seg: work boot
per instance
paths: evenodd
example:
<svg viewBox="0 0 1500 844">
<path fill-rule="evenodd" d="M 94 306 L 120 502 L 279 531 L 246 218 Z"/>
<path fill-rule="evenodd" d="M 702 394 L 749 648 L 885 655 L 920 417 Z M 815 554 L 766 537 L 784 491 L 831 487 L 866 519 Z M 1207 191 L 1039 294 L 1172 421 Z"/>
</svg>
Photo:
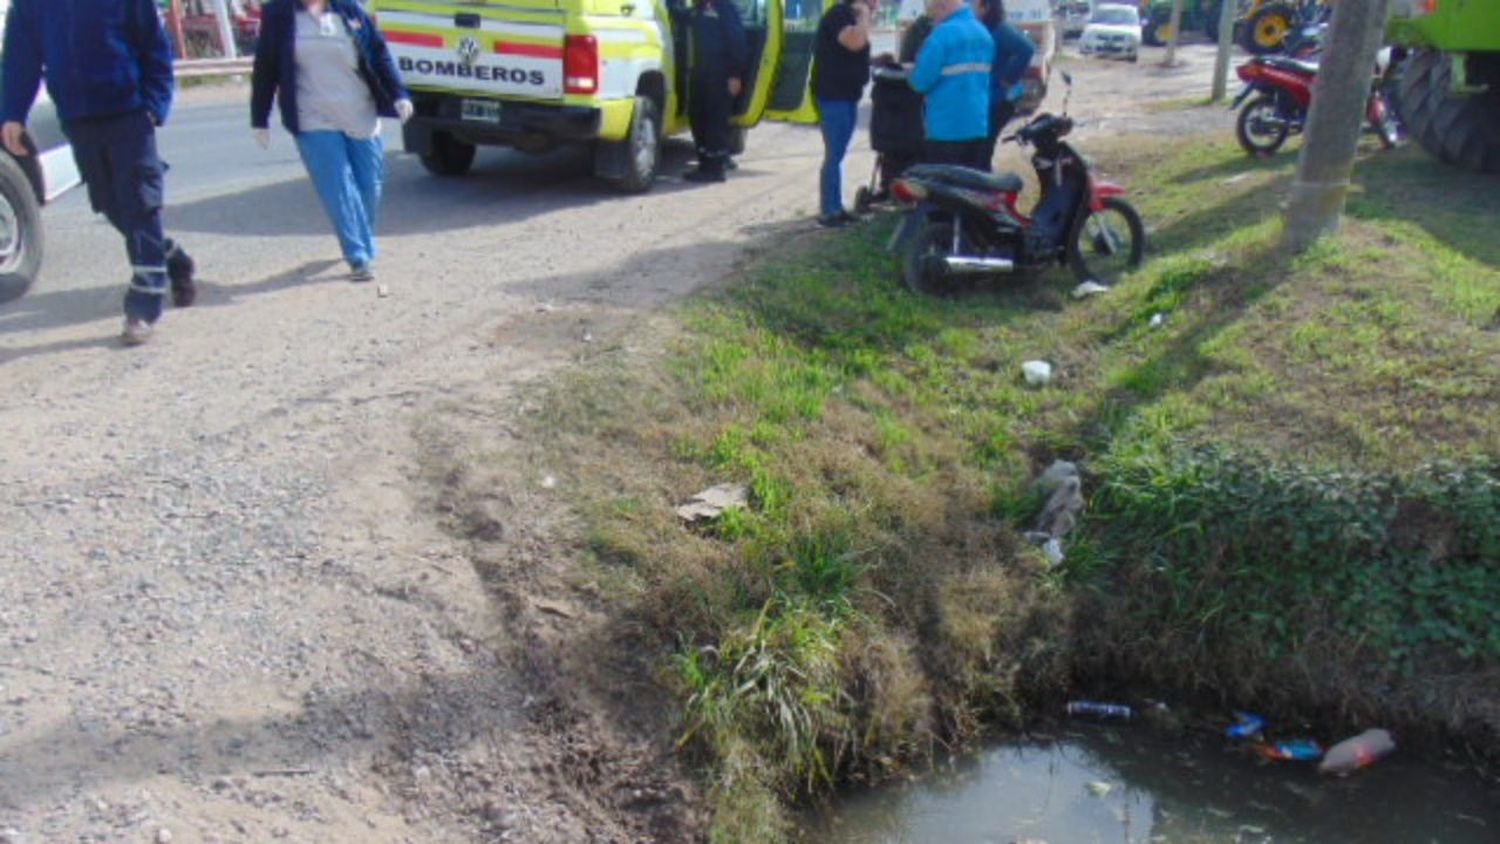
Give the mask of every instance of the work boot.
<svg viewBox="0 0 1500 844">
<path fill-rule="evenodd" d="M 196 296 L 196 287 L 194 282 L 195 262 L 176 242 L 169 239 L 166 243 L 166 265 L 170 283 L 172 300 L 175 307 L 184 308 L 189 307 L 194 303 Z"/>
<path fill-rule="evenodd" d="M 153 333 L 153 325 L 138 317 L 131 316 L 126 318 L 121 335 L 122 342 L 127 346 L 140 346 L 149 341 Z"/>
</svg>

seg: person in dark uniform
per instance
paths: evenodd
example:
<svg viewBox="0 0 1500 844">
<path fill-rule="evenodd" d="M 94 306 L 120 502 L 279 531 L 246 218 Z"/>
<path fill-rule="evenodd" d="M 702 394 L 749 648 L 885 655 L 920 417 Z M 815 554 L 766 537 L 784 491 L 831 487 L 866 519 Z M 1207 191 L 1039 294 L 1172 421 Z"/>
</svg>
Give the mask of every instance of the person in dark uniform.
<svg viewBox="0 0 1500 844">
<path fill-rule="evenodd" d="M 29 155 L 25 124 L 44 75 L 95 211 L 103 213 L 124 238 L 133 274 L 124 302 L 125 322 L 122 338 L 129 346 L 146 342 L 161 314 L 169 286 L 175 305 L 186 307 L 194 301 L 193 262 L 180 247 L 164 236 L 162 220 L 164 166 L 157 155 L 155 132 L 167 119 L 174 92 L 172 53 L 154 0 L 15 0 L 10 5 L 4 39 L 0 140 L 13 156 Z"/>
<path fill-rule="evenodd" d="M 748 74 L 749 46 L 738 11 L 732 0 L 696 0 L 693 11 L 691 29 L 692 42 L 689 93 L 689 118 L 698 157 L 698 168 L 683 177 L 696 182 L 724 182 L 730 143 L 730 119 Z"/>
</svg>

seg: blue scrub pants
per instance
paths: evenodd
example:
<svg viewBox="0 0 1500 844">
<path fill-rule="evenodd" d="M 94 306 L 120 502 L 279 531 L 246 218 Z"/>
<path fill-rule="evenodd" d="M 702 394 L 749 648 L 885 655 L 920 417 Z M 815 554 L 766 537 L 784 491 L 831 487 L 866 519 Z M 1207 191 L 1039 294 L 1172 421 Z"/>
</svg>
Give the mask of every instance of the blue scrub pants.
<svg viewBox="0 0 1500 844">
<path fill-rule="evenodd" d="M 836 215 L 844 210 L 842 202 L 842 165 L 856 127 L 857 100 L 831 100 L 819 98 L 817 102 L 819 118 L 825 149 L 825 155 L 820 173 L 820 214 L 825 217 Z"/>
<path fill-rule="evenodd" d="M 93 210 L 104 215 L 124 239 L 133 274 L 124 301 L 125 315 L 153 324 L 161 315 L 168 285 L 162 217 L 165 167 L 158 157 L 153 121 L 144 109 L 117 115 L 68 121 L 62 127 L 69 140 Z"/>
<path fill-rule="evenodd" d="M 337 131 L 307 131 L 296 134 L 298 149 L 321 202 L 339 240 L 343 256 L 353 269 L 366 267 L 374 260 L 376 253 L 374 234 L 383 180 L 383 143 L 379 136 L 367 139 L 356 139 Z"/>
</svg>

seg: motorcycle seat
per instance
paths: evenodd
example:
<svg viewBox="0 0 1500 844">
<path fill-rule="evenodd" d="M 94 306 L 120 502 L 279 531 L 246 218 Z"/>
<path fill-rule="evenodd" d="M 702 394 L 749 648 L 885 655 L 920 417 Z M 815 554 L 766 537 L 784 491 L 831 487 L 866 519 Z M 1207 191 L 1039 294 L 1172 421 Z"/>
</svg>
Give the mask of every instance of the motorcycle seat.
<svg viewBox="0 0 1500 844">
<path fill-rule="evenodd" d="M 1260 59 L 1268 65 L 1298 73 L 1316 75 L 1319 70 L 1319 65 L 1313 62 L 1309 62 L 1284 56 L 1267 56 Z"/>
<path fill-rule="evenodd" d="M 1022 179 L 1015 173 L 1006 171 L 990 173 L 954 165 L 932 164 L 924 164 L 909 168 L 906 173 L 914 178 L 923 179 L 975 190 L 1002 193 L 1020 193 L 1023 188 Z"/>
</svg>

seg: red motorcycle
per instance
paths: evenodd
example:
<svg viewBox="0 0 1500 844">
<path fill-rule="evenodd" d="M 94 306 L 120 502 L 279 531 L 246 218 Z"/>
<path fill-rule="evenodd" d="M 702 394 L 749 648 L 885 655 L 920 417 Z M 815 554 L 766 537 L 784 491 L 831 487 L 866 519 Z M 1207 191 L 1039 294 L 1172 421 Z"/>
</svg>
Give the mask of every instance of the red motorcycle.
<svg viewBox="0 0 1500 844">
<path fill-rule="evenodd" d="M 1240 145 L 1250 156 L 1264 158 L 1273 155 L 1292 134 L 1299 134 L 1303 131 L 1311 103 L 1313 86 L 1318 72 L 1318 63 L 1282 56 L 1259 56 L 1241 65 L 1235 70 L 1245 85 L 1230 107 L 1238 109 L 1243 104 L 1237 120 L 1236 133 Z M 1365 119 L 1377 134 L 1383 147 L 1389 149 L 1399 142 L 1401 133 L 1395 111 L 1388 99 L 1385 69 L 1389 62 L 1389 53 L 1387 49 L 1377 66 L 1375 79 L 1366 102 Z"/>
</svg>

